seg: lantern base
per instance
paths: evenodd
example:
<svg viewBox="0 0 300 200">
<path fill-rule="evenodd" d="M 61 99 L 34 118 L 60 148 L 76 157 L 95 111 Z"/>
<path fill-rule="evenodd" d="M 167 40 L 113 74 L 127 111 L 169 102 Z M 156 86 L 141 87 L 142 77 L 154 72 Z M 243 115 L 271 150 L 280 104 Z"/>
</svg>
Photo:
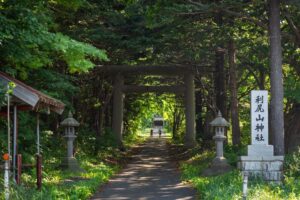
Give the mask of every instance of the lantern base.
<svg viewBox="0 0 300 200">
<path fill-rule="evenodd" d="M 72 157 L 70 158 L 67 157 L 63 159 L 61 166 L 64 170 L 67 170 L 73 172 L 84 172 L 86 171 L 81 168 L 80 167 L 78 163 L 78 162 L 75 157 Z"/>
<path fill-rule="evenodd" d="M 202 174 L 204 176 L 213 176 L 223 174 L 228 172 L 232 170 L 233 168 L 232 166 L 228 164 L 226 158 L 224 157 L 216 157 L 212 162 L 211 166 L 203 171 Z"/>
</svg>

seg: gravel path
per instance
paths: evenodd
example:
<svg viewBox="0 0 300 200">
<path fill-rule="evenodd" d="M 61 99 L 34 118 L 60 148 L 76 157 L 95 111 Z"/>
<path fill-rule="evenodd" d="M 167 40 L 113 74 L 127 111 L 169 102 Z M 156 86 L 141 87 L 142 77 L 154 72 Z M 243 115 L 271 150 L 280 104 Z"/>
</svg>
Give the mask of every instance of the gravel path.
<svg viewBox="0 0 300 200">
<path fill-rule="evenodd" d="M 180 174 L 174 162 L 169 159 L 166 147 L 166 142 L 164 138 L 151 138 L 143 145 L 142 150 L 138 155 L 135 155 L 131 162 L 116 176 L 109 181 L 109 183 L 102 187 L 91 199 L 94 200 L 143 200 L 189 200 L 196 199 L 196 191 L 187 185 L 180 182 Z"/>
</svg>

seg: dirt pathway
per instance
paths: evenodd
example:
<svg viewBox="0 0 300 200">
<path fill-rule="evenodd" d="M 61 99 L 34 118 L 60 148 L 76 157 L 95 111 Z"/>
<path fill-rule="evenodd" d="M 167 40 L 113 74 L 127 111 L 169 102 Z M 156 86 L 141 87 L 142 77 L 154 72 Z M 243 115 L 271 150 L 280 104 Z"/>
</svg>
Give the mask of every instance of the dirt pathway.
<svg viewBox="0 0 300 200">
<path fill-rule="evenodd" d="M 108 184 L 102 187 L 91 199 L 94 200 L 138 200 L 187 200 L 196 199 L 196 191 L 189 186 L 181 183 L 179 171 L 176 168 L 175 163 L 171 161 L 168 155 L 164 138 L 154 138 L 147 141 L 142 148 L 143 149 L 139 154 L 134 156 L 133 160 L 129 163 L 121 173 L 110 180 Z"/>
</svg>

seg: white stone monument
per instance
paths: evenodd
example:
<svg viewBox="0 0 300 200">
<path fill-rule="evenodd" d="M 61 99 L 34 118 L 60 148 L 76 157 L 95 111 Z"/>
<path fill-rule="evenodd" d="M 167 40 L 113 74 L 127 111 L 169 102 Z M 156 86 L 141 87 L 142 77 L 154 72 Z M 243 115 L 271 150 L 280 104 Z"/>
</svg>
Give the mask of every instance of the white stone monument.
<svg viewBox="0 0 300 200">
<path fill-rule="evenodd" d="M 248 156 L 241 156 L 238 163 L 238 168 L 249 175 L 249 177 L 259 177 L 267 181 L 280 182 L 282 178 L 284 156 L 274 156 L 274 150 L 273 145 L 269 145 L 268 112 L 268 92 L 264 90 L 252 90 L 251 93 L 251 145 L 248 145 Z"/>
</svg>

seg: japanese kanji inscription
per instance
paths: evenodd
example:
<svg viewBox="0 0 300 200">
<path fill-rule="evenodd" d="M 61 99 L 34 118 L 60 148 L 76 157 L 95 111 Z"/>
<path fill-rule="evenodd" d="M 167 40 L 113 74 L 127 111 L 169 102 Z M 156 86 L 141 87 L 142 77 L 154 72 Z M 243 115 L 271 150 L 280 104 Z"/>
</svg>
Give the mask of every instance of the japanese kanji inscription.
<svg viewBox="0 0 300 200">
<path fill-rule="evenodd" d="M 264 90 L 255 90 L 251 91 L 251 136 L 252 144 L 264 144 L 268 145 L 268 92 Z"/>
</svg>

